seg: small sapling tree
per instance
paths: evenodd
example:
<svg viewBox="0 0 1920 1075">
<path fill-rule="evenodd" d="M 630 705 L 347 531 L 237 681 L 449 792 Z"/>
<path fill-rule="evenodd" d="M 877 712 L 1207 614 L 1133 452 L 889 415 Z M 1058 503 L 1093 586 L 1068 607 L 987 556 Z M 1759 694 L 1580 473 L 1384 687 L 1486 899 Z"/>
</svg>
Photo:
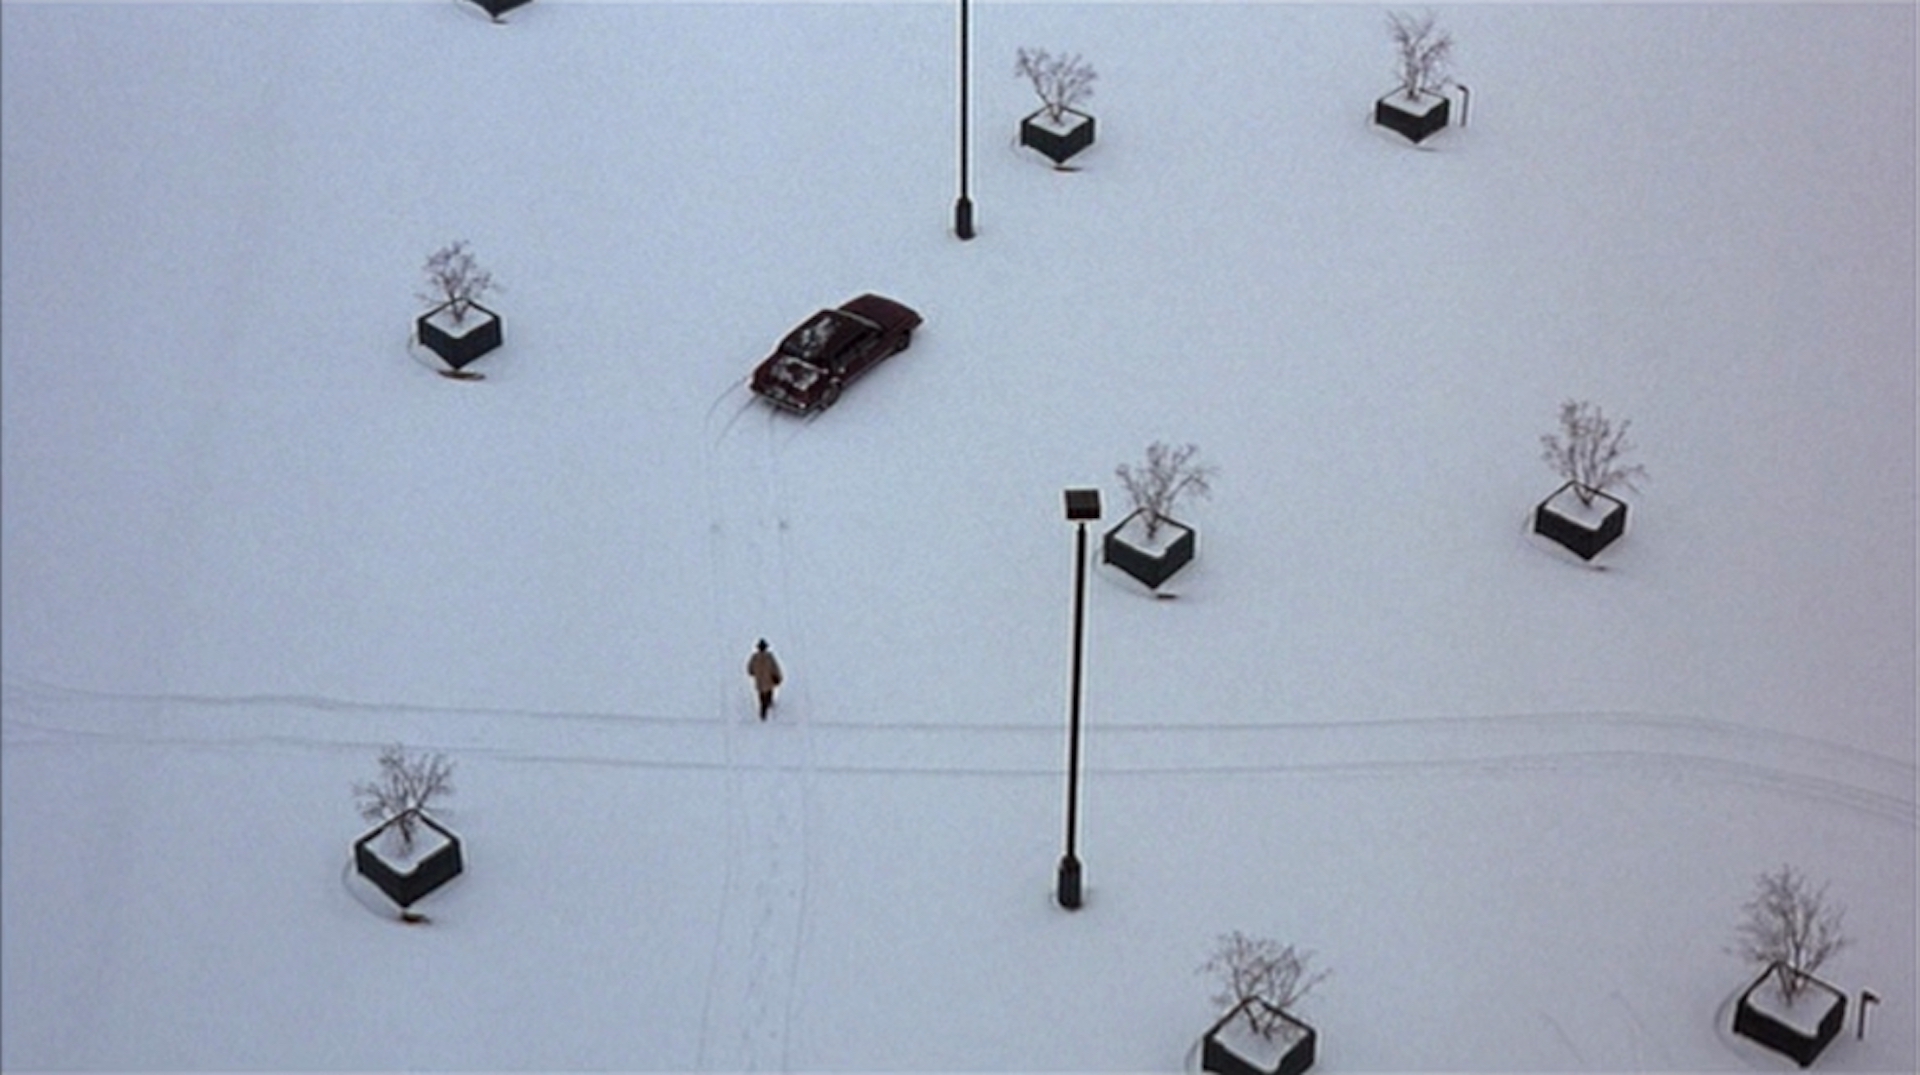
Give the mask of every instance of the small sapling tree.
<svg viewBox="0 0 1920 1075">
<path fill-rule="evenodd" d="M 1092 95 L 1092 84 L 1098 75 L 1078 54 L 1054 56 L 1044 49 L 1019 48 L 1017 54 L 1015 74 L 1029 79 L 1042 104 L 1049 121 L 1058 126 L 1065 124 L 1065 113 Z"/>
<path fill-rule="evenodd" d="M 361 816 L 373 824 L 394 823 L 389 831 L 401 854 L 410 853 L 419 827 L 419 813 L 435 800 L 452 794 L 452 764 L 444 754 L 410 754 L 402 745 L 396 744 L 384 749 L 378 758 L 379 776 L 376 780 L 357 783 L 353 789 Z"/>
<path fill-rule="evenodd" d="M 1218 937 L 1214 953 L 1199 970 L 1214 979 L 1218 988 L 1211 998 L 1216 1005 L 1243 1014 L 1252 1032 L 1269 1041 L 1284 1024 L 1277 1014 L 1291 1009 L 1332 972 L 1309 973 L 1308 966 L 1314 953 L 1301 951 L 1268 938 L 1255 938 L 1238 931 Z"/>
<path fill-rule="evenodd" d="M 417 296 L 431 306 L 446 306 L 455 324 L 463 324 L 472 304 L 489 292 L 502 289 L 494 281 L 489 271 L 480 267 L 465 240 L 458 240 L 437 250 L 427 259 L 424 268 L 429 287 Z"/>
<path fill-rule="evenodd" d="M 1147 446 L 1145 464 L 1138 468 L 1122 463 L 1115 472 L 1126 490 L 1135 508 L 1140 510 L 1146 527 L 1146 537 L 1150 542 L 1156 537 L 1162 521 L 1169 517 L 1176 503 L 1184 497 L 1205 497 L 1211 494 L 1211 479 L 1217 472 L 1217 468 L 1196 463 L 1197 446 L 1190 443 L 1176 447 L 1157 441 Z"/>
<path fill-rule="evenodd" d="M 1450 34 L 1437 26 L 1435 14 L 1428 12 L 1417 15 L 1393 11 L 1388 17 L 1388 30 L 1396 51 L 1396 74 L 1400 82 L 1400 91 L 1410 101 L 1418 100 L 1423 94 L 1440 92 L 1451 83 L 1448 68 L 1452 58 L 1453 40 Z"/>
<path fill-rule="evenodd" d="M 1560 433 L 1541 435 L 1542 458 L 1558 474 L 1571 482 L 1583 505 L 1591 506 L 1596 495 L 1615 485 L 1637 490 L 1636 480 L 1647 480 L 1644 466 L 1622 464 L 1622 457 L 1635 447 L 1625 439 L 1631 421 L 1622 421 L 1617 429 L 1596 404 L 1568 399 L 1562 403 L 1559 416 Z"/>
<path fill-rule="evenodd" d="M 1790 1006 L 1802 991 L 1806 979 L 1830 957 L 1851 942 L 1842 931 L 1844 910 L 1826 901 L 1826 884 L 1815 889 L 1804 874 L 1785 864 L 1777 871 L 1763 873 L 1756 879 L 1754 896 L 1742 907 L 1746 916 L 1739 926 L 1736 954 L 1761 966 L 1777 966 L 1776 978 L 1783 997 Z"/>
</svg>

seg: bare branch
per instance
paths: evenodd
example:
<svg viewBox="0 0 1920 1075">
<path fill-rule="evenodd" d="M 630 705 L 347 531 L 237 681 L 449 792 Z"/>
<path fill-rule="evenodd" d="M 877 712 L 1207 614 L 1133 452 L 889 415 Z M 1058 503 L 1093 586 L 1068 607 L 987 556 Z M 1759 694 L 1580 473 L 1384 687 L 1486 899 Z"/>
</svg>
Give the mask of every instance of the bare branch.
<svg viewBox="0 0 1920 1075">
<path fill-rule="evenodd" d="M 1236 931 L 1219 936 L 1214 954 L 1199 970 L 1214 977 L 1220 988 L 1210 999 L 1220 1007 L 1237 1009 L 1246 1016 L 1251 1031 L 1269 1039 L 1283 1025 L 1276 1013 L 1291 1009 L 1332 972 L 1324 971 L 1309 975 L 1306 967 L 1314 955 L 1266 938 L 1254 938 Z"/>
<path fill-rule="evenodd" d="M 1624 465 L 1619 460 L 1635 446 L 1625 439 L 1631 421 L 1623 421 L 1616 430 L 1598 407 L 1590 402 L 1570 400 L 1562 402 L 1559 418 L 1562 433 L 1541 435 L 1542 459 L 1558 474 L 1574 483 L 1576 492 L 1584 504 L 1591 504 L 1596 494 L 1616 485 L 1637 490 L 1636 480 L 1645 481 L 1649 476 L 1640 464 Z"/>
<path fill-rule="evenodd" d="M 1439 91 L 1451 83 L 1448 67 L 1452 58 L 1453 40 L 1449 32 L 1437 28 L 1435 15 L 1430 11 L 1417 16 L 1401 12 L 1389 13 L 1389 34 L 1396 48 L 1396 70 L 1401 90 L 1410 101 L 1425 93 Z"/>
<path fill-rule="evenodd" d="M 1804 987 L 1804 976 L 1812 974 L 1824 961 L 1851 942 L 1843 933 L 1844 908 L 1826 904 L 1826 884 L 1814 889 L 1806 877 L 1787 864 L 1775 872 L 1763 873 L 1756 880 L 1755 895 L 1742 907 L 1747 918 L 1739 925 L 1737 955 L 1762 966 L 1780 964 L 1777 977 L 1783 997 L 1791 1005 Z"/>
<path fill-rule="evenodd" d="M 463 323 L 471 305 L 488 292 L 500 289 L 487 270 L 480 268 L 465 240 L 459 240 L 439 249 L 429 257 L 424 267 L 429 289 L 417 295 L 421 300 L 435 306 L 446 305 L 455 323 Z"/>
<path fill-rule="evenodd" d="M 1029 78 L 1050 120 L 1057 124 L 1064 122 L 1064 113 L 1092 95 L 1092 84 L 1098 73 L 1077 54 L 1054 57 L 1043 49 L 1020 48 L 1017 53 L 1015 74 Z"/>
<path fill-rule="evenodd" d="M 444 754 L 410 755 L 402 745 L 395 744 L 384 749 L 378 759 L 380 774 L 376 781 L 356 783 L 353 789 L 361 816 L 371 823 L 395 822 L 393 830 L 402 852 L 411 850 L 418 826 L 418 814 L 437 798 L 451 795 L 454 790 L 451 781 L 453 766 Z"/>
<path fill-rule="evenodd" d="M 1176 503 L 1184 497 L 1205 497 L 1211 494 L 1211 478 L 1217 474 L 1217 468 L 1196 463 L 1197 446 L 1190 443 L 1176 448 L 1158 440 L 1147 447 L 1145 466 L 1136 469 L 1124 463 L 1115 470 L 1136 509 L 1143 509 L 1148 541 L 1156 536 L 1160 525 L 1172 512 Z"/>
</svg>

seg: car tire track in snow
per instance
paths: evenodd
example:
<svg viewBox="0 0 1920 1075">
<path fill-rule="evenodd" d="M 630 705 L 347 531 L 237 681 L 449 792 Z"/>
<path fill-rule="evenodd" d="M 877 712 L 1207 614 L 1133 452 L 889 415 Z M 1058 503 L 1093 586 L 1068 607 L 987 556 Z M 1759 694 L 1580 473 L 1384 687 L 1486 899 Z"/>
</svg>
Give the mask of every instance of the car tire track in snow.
<svg viewBox="0 0 1920 1075">
<path fill-rule="evenodd" d="M 1650 1029 L 1621 991 L 1615 989 L 1609 996 L 1621 1009 L 1627 1021 L 1627 1036 L 1632 1049 L 1632 1071 L 1669 1070 L 1674 1066 L 1668 1061 L 1668 1052 L 1653 1035 Z M 1646 1053 L 1649 1046 L 1654 1048 L 1658 1062 L 1650 1065 Z"/>
<path fill-rule="evenodd" d="M 110 742 L 205 749 L 368 753 L 395 743 L 495 760 L 621 768 L 720 769 L 725 763 L 711 723 L 643 714 L 470 708 L 371 702 L 300 695 L 139 694 L 76 689 L 23 680 L 7 680 L 0 692 L 0 712 L 7 744 L 22 746 L 68 742 Z"/>
<path fill-rule="evenodd" d="M 26 705 L 65 704 L 68 709 L 124 707 L 138 705 L 217 711 L 306 710 L 318 714 L 339 714 L 390 717 L 449 717 L 465 719 L 501 719 L 519 722 L 551 721 L 597 723 L 612 726 L 659 725 L 707 723 L 659 713 L 438 705 L 399 701 L 378 701 L 311 694 L 224 694 L 180 692 L 126 692 L 73 687 L 26 678 L 9 678 L 3 685 L 9 696 Z"/>
<path fill-rule="evenodd" d="M 1587 1060 L 1560 1023 L 1544 1010 L 1536 1012 L 1553 1032 L 1556 1038 L 1572 1057 L 1576 1069 L 1585 1069 L 1589 1067 Z"/>
<path fill-rule="evenodd" d="M 727 853 L 720 910 L 703 1007 L 696 1067 L 743 1071 L 790 1068 L 789 1032 L 794 1009 L 807 888 L 806 818 L 811 792 L 811 747 L 806 722 L 784 715 L 805 708 L 806 690 L 784 685 L 769 720 L 757 720 L 741 666 L 756 637 L 772 637 L 788 668 L 804 663 L 804 649 L 790 619 L 787 522 L 782 506 L 775 413 L 768 411 L 763 436 L 734 433 L 749 401 L 711 440 L 706 479 L 710 511 L 710 602 L 713 648 L 727 655 L 728 676 L 718 677 L 715 711 L 721 721 L 726 768 Z"/>
</svg>

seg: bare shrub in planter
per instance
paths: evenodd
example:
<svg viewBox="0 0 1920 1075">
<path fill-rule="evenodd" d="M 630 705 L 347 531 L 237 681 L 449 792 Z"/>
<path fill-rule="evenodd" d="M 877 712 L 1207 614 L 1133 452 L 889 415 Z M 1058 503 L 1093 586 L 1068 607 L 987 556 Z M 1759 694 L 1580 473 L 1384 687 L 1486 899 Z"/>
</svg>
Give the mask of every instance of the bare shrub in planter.
<svg viewBox="0 0 1920 1075">
<path fill-rule="evenodd" d="M 1148 446 L 1144 466 L 1121 465 L 1115 469 L 1135 509 L 1103 538 L 1103 560 L 1120 568 L 1150 588 L 1156 589 L 1194 557 L 1194 530 L 1170 516 L 1176 504 L 1184 498 L 1209 496 L 1216 468 L 1196 462 L 1198 447 L 1190 443 L 1177 447 L 1156 441 Z"/>
<path fill-rule="evenodd" d="M 1030 81 L 1043 107 L 1021 120 L 1020 144 L 1033 148 L 1045 155 L 1059 167 L 1093 142 L 1095 129 L 1094 117 L 1075 107 L 1092 95 L 1097 72 L 1077 54 L 1054 55 L 1043 49 L 1019 48 L 1014 73 Z"/>
<path fill-rule="evenodd" d="M 1437 26 L 1436 18 L 1431 12 L 1415 15 L 1395 11 L 1388 16 L 1388 30 L 1395 49 L 1395 70 L 1400 86 L 1376 102 L 1375 121 L 1418 143 L 1449 123 L 1451 101 L 1444 91 L 1452 84 L 1449 69 L 1454 44 L 1451 35 Z"/>
<path fill-rule="evenodd" d="M 416 320 L 418 339 L 456 371 L 502 344 L 500 317 L 477 301 L 491 291 L 502 290 L 488 271 L 480 267 L 466 241 L 460 239 L 430 254 L 424 266 L 428 287 L 417 296 L 431 308 Z"/>
<path fill-rule="evenodd" d="M 1803 874 L 1788 865 L 1757 877 L 1754 896 L 1742 907 L 1746 916 L 1739 926 L 1735 954 L 1763 968 L 1759 977 L 1742 993 L 1735 1007 L 1734 1031 L 1796 1060 L 1803 1068 L 1810 1065 L 1838 1033 L 1845 1019 L 1846 997 L 1842 991 L 1812 975 L 1827 959 L 1850 943 L 1843 931 L 1843 909 L 1827 902 L 1825 884 L 1815 888 Z"/>
<path fill-rule="evenodd" d="M 1593 402 L 1568 399 L 1561 404 L 1559 415 L 1560 432 L 1541 435 L 1542 458 L 1566 483 L 1535 510 L 1534 531 L 1561 543 L 1583 559 L 1590 559 L 1625 532 L 1627 504 L 1606 492 L 1616 486 L 1638 490 L 1636 482 L 1648 479 L 1644 466 L 1624 463 L 1622 458 L 1635 447 L 1625 438 L 1631 421 L 1623 421 L 1616 427 Z"/>
<path fill-rule="evenodd" d="M 1214 955 L 1201 968 L 1201 973 L 1212 975 L 1219 987 L 1210 999 L 1227 1012 L 1203 1037 L 1203 1068 L 1226 1075 L 1297 1075 L 1312 1065 L 1317 1044 L 1317 1032 L 1290 1012 L 1330 971 L 1308 972 L 1312 954 L 1266 938 L 1254 938 L 1237 931 L 1219 937 Z"/>
<path fill-rule="evenodd" d="M 424 809 L 436 800 L 452 793 L 452 765 L 443 754 L 413 755 L 397 744 L 384 750 L 379 758 L 380 774 L 377 780 L 355 784 L 354 791 L 362 817 L 377 825 L 353 843 L 353 859 L 356 872 L 374 885 L 402 909 L 401 919 L 412 924 L 427 920 L 411 910 L 412 905 L 463 872 L 461 839 L 426 813 Z"/>
</svg>

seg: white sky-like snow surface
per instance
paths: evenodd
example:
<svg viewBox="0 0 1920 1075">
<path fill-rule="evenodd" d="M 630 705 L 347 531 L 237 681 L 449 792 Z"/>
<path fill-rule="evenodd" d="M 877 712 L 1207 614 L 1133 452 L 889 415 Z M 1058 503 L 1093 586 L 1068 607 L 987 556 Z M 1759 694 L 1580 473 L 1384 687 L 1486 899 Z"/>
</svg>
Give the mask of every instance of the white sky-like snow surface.
<svg viewBox="0 0 1920 1075">
<path fill-rule="evenodd" d="M 1392 77 L 1382 9 L 1362 5 L 976 4 L 971 181 L 980 237 L 955 241 L 954 12 L 947 4 L 630 5 L 539 1 L 497 27 L 463 4 L 0 5 L 0 641 L 1 1067 L 23 1069 L 1177 1070 L 1214 1014 L 1196 966 L 1234 928 L 1302 945 L 1334 972 L 1300 1012 L 1321 1031 L 1319 1071 L 1783 1070 L 1788 1063 L 1727 1034 L 1728 1003 L 1752 973 L 1725 952 L 1754 875 L 1788 861 L 1829 882 L 1856 939 L 1824 976 L 1884 1000 L 1819 1061 L 1823 1071 L 1915 1068 L 1915 9 L 1906 5 L 1449 7 L 1470 122 L 1414 152 L 1364 122 Z M 1048 902 L 1060 841 L 1073 540 L 1060 489 L 1102 486 L 1109 524 L 1126 511 L 1112 471 L 1155 439 L 1196 442 L 1219 471 L 1214 498 L 1183 508 L 1200 550 L 1163 602 L 1098 566 L 1089 593 L 1082 833 L 1089 905 L 1071 916 Z M 359 824 L 348 791 L 392 740 L 452 755 L 469 869 L 410 931 L 373 915 L 341 881 Z M 1569 395 L 1628 419 L 1650 477 L 1599 573 L 1527 537 L 1528 511 L 1556 487 L 1536 443 Z M 810 312 L 871 289 L 926 316 L 914 343 L 809 422 L 750 401 L 746 372 Z M 507 344 L 456 385 L 408 355 L 421 262 L 458 237 L 495 273 Z M 1079 52 L 1095 65 L 1099 142 L 1064 175 L 1012 142 L 1034 99 L 1011 65 L 1020 45 Z M 771 724 L 758 723 L 743 662 L 764 635 L 790 674 Z"/>
</svg>

